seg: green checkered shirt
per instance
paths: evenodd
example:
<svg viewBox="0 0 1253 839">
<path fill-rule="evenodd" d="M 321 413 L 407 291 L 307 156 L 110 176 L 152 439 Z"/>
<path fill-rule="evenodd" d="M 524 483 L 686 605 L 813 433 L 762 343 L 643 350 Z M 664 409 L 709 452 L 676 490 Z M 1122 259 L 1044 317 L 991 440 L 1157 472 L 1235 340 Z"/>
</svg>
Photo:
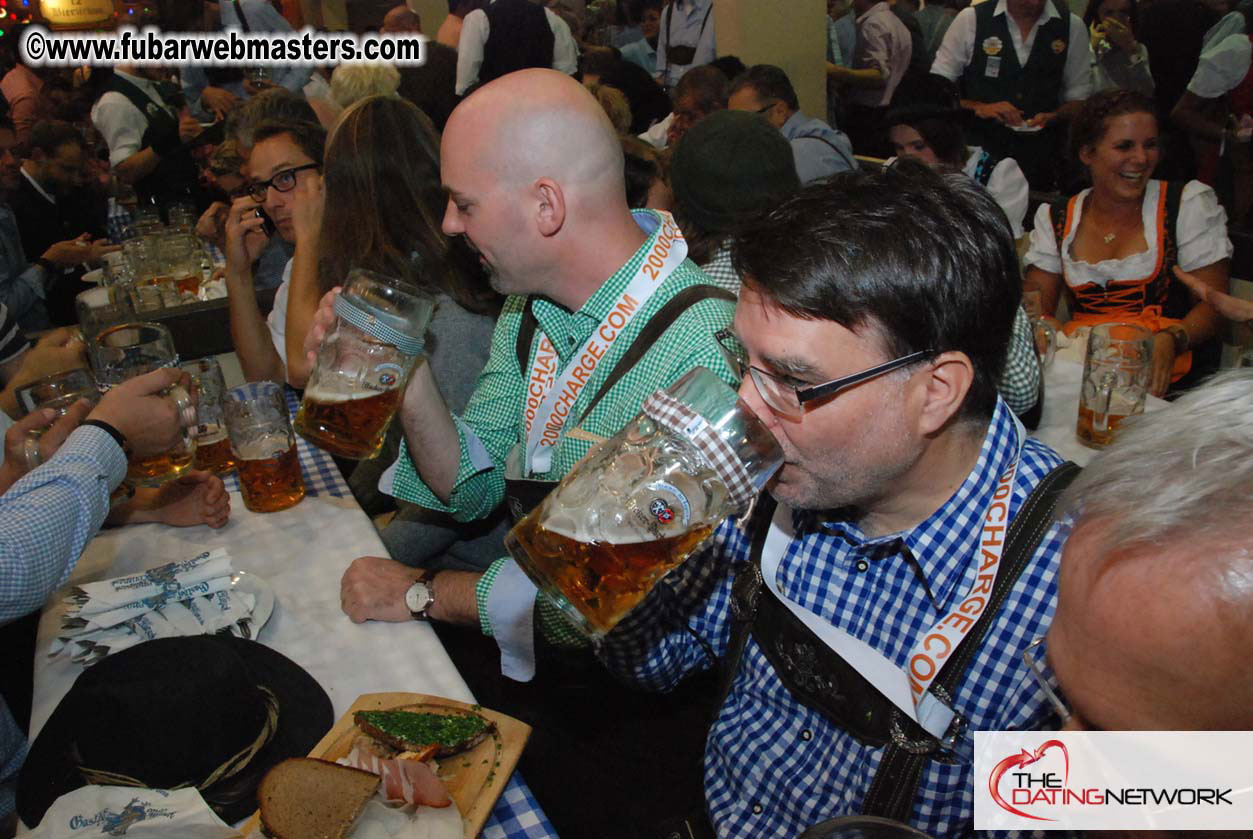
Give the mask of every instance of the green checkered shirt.
<svg viewBox="0 0 1253 839">
<path fill-rule="evenodd" d="M 1017 310 L 1011 336 L 1006 364 L 998 385 L 998 390 L 1010 409 L 1017 414 L 1021 414 L 1034 406 L 1038 398 L 1041 372 L 1035 349 L 1034 327 L 1021 306 Z"/>
<path fill-rule="evenodd" d="M 741 278 L 733 266 L 729 239 L 719 247 L 706 263 L 700 266 L 702 271 L 717 285 L 738 295 L 741 285 Z"/>
<path fill-rule="evenodd" d="M 403 443 L 394 481 L 394 496 L 469 521 L 487 516 L 504 498 L 505 461 L 511 449 L 523 442 L 527 376 L 518 368 L 517 341 L 527 299 L 513 295 L 506 300 L 493 335 L 490 356 L 463 414 L 457 418 L 461 464 L 447 505 L 421 481 Z M 592 436 L 610 438 L 638 414 L 645 398 L 657 389 L 669 386 L 695 366 L 706 367 L 734 386 L 738 384 L 713 335 L 730 324 L 734 315 L 734 303 L 711 298 L 689 306 L 579 425 Z M 539 326 L 528 357 L 528 371 L 539 343 L 539 331 L 548 336 L 558 356 L 558 369 L 562 368 L 601 323 L 628 284 L 655 241 L 655 234 L 574 313 L 544 298 L 535 297 L 532 308 Z M 648 321 L 669 300 L 685 288 L 711 282 L 690 260 L 685 260 L 654 292 L 598 364 L 568 414 L 577 420 Z M 553 451 L 550 471 L 529 477 L 558 481 L 594 444 L 588 440 L 569 437 L 570 425 Z M 480 580 L 481 604 L 494 573 Z M 492 465 L 482 469 L 484 450 Z M 472 458 L 471 449 L 479 449 L 480 457 Z"/>
</svg>

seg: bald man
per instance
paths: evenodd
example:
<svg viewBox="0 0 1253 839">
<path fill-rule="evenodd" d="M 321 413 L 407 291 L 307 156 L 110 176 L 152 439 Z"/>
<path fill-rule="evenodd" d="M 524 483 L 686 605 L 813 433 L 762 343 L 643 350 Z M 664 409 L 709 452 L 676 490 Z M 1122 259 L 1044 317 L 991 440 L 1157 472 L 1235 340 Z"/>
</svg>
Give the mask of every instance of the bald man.
<svg viewBox="0 0 1253 839">
<path fill-rule="evenodd" d="M 1082 513 L 1066 545 L 1061 563 L 1057 612 L 1046 640 L 1047 659 L 1061 688 L 1066 728 L 1101 730 L 1253 730 L 1253 679 L 1247 663 L 1253 655 L 1253 536 L 1247 518 L 1253 506 L 1253 368 L 1222 373 L 1161 411 L 1120 427 L 1118 441 L 1097 457 L 1071 487 L 1069 505 Z"/>
<path fill-rule="evenodd" d="M 674 232 L 670 217 L 653 211 L 631 211 L 626 203 L 621 146 L 605 113 L 582 85 L 559 72 L 536 69 L 510 74 L 476 91 L 454 111 L 443 134 L 441 176 L 449 197 L 442 229 L 450 236 L 465 236 L 489 271 L 494 289 L 508 296 L 494 334 L 491 356 L 464 414 L 451 416 L 426 365 L 419 367 L 406 390 L 402 410 L 407 445 L 383 486 L 396 496 L 467 521 L 488 517 L 507 496 L 514 515 L 525 513 L 598 441 L 612 436 L 639 412 L 644 397 L 697 366 L 709 367 L 730 383 L 736 381 L 713 335 L 732 319 L 734 302 L 684 257 L 685 245 L 665 246 Z M 478 625 L 495 636 L 493 582 L 505 570 L 514 582 L 521 574 L 501 559 L 482 572 L 429 572 L 377 557 L 362 557 L 344 575 L 341 604 L 353 621 L 431 619 Z M 655 250 L 662 269 L 644 263 Z"/>
<path fill-rule="evenodd" d="M 476 91 L 454 111 L 443 134 L 441 176 L 449 197 L 443 224 L 446 234 L 463 236 L 478 251 L 496 289 L 507 295 L 493 338 L 490 356 L 463 414 L 451 416 L 426 365 L 419 366 L 406 391 L 401 412 L 406 438 L 389 490 L 395 495 L 466 521 L 488 516 L 507 498 L 515 516 L 529 510 L 598 441 L 612 436 L 638 414 L 645 396 L 703 365 L 731 384 L 736 380 L 714 337 L 734 316 L 734 301 L 690 262 L 667 214 L 627 208 L 621 146 L 600 104 L 578 82 L 552 70 L 526 70 L 502 77 Z M 549 636 L 536 677 L 531 637 L 536 590 L 512 560 L 498 559 L 484 571 L 428 571 L 380 557 L 360 557 L 352 563 L 342 580 L 342 607 L 352 620 L 433 620 L 474 625 L 486 633 L 441 630 L 441 638 L 479 701 L 525 720 L 534 729 L 527 751 L 526 776 L 555 823 L 571 834 L 611 839 L 702 804 L 700 759 L 714 685 L 697 681 L 684 691 L 668 696 L 644 694 L 621 687 L 585 650 L 569 648 L 573 631 L 541 600 L 537 620 Z M 623 774 L 651 780 L 648 796 L 620 781 Z M 315 346 L 331 314 L 325 303 L 310 345 Z M 665 743 L 666 765 L 656 767 L 659 743 Z"/>
</svg>

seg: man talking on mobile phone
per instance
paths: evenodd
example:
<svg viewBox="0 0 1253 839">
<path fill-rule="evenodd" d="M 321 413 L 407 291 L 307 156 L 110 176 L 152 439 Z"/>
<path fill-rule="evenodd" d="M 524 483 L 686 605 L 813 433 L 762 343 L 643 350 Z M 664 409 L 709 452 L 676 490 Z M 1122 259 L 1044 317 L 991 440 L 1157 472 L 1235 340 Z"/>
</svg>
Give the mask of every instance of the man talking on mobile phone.
<svg viewBox="0 0 1253 839">
<path fill-rule="evenodd" d="M 308 259 L 316 266 L 322 189 L 321 170 L 326 133 L 316 122 L 276 121 L 264 122 L 257 127 L 248 161 L 249 183 L 245 191 L 233 200 L 228 212 L 226 226 L 226 280 L 229 292 L 232 339 L 247 381 L 269 380 L 282 383 L 287 381 L 286 324 L 287 299 L 294 264 Z M 295 252 L 285 267 L 270 315 L 263 317 L 254 290 L 252 267 L 270 238 L 275 235 L 295 245 Z"/>
</svg>

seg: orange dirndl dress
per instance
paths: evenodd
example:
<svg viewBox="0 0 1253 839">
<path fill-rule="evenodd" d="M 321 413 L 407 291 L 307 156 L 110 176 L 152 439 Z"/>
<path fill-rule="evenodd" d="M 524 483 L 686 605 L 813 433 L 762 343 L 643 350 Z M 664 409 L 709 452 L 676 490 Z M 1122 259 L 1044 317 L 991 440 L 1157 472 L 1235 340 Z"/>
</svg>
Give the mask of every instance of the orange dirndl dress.
<svg viewBox="0 0 1253 839">
<path fill-rule="evenodd" d="M 1155 214 L 1157 261 L 1151 273 L 1143 278 L 1111 281 L 1104 286 L 1090 282 L 1078 286 L 1066 281 L 1076 306 L 1071 319 L 1063 328 L 1067 335 L 1073 335 L 1081 327 L 1112 322 L 1136 323 L 1155 333 L 1171 324 L 1180 323 L 1193 305 L 1186 288 L 1175 279 L 1171 270 L 1177 262 L 1176 224 L 1185 181 L 1161 182 Z M 1050 215 L 1060 256 L 1064 244 L 1074 225 L 1075 212 L 1080 196 L 1076 195 L 1065 201 L 1050 206 Z M 1192 355 L 1191 350 L 1175 358 L 1171 381 L 1177 381 L 1191 369 Z M 1066 260 L 1062 257 L 1061 262 L 1064 280 Z M 1151 231 L 1145 231 L 1147 240 Z"/>
</svg>

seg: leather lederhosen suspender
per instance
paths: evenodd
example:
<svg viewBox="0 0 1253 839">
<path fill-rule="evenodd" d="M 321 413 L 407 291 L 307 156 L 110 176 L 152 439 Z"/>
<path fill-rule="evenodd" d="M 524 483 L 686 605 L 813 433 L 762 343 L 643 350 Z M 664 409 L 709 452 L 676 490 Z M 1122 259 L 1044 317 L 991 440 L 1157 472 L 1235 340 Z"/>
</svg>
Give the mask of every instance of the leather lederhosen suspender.
<svg viewBox="0 0 1253 839">
<path fill-rule="evenodd" d="M 732 630 L 718 710 L 730 692 L 750 633 L 786 688 L 797 701 L 818 712 L 864 744 L 886 748 L 862 808 L 862 813 L 909 821 L 922 772 L 930 761 L 951 762 L 947 746 L 904 715 L 874 686 L 801 623 L 761 583 L 760 559 L 775 507 L 774 500 L 765 495 L 758 503 L 752 523 L 751 560 L 738 566 L 731 601 Z M 987 608 L 942 668 L 930 691 L 951 707 L 953 697 L 995 616 L 1050 526 L 1057 498 L 1080 469 L 1067 461 L 1047 475 L 1024 502 L 1009 527 L 1005 553 Z M 945 739 L 960 737 L 965 721 L 957 715 Z"/>
<path fill-rule="evenodd" d="M 580 415 L 575 425 L 582 423 L 605 396 L 635 365 L 676 320 L 692 305 L 707 299 L 735 300 L 735 296 L 727 290 L 712 285 L 695 285 L 683 289 L 659 308 L 642 328 Z M 511 513 L 517 520 L 540 504 L 545 496 L 556 486 L 557 481 L 507 478 L 505 492 Z M 517 337 L 516 348 L 519 369 L 525 377 L 538 322 L 532 310 L 532 299 L 528 299 Z"/>
</svg>

